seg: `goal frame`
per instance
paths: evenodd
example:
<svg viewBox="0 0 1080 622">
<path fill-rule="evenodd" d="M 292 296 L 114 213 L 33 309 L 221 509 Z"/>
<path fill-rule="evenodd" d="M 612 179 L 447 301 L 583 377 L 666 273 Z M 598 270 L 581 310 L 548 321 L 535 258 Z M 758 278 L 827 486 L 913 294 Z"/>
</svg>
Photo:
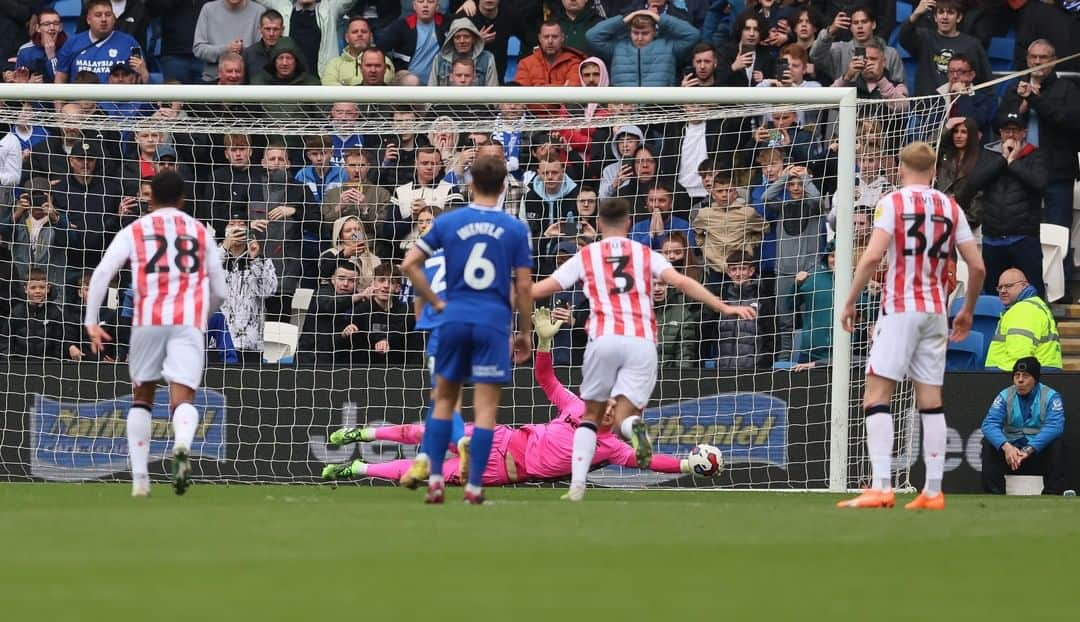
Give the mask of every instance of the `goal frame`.
<svg viewBox="0 0 1080 622">
<path fill-rule="evenodd" d="M 853 275 L 853 214 L 857 112 L 856 90 L 852 87 L 786 88 L 709 87 L 701 88 L 663 87 L 650 88 L 632 87 L 526 87 L 501 89 L 478 87 L 412 87 L 274 86 L 56 84 L 0 84 L 0 98 L 8 100 L 242 102 L 328 103 L 349 102 L 360 104 L 456 104 L 521 103 L 525 104 L 610 103 L 672 105 L 697 104 L 833 105 L 838 108 L 838 125 L 835 251 L 832 353 L 830 369 L 830 421 L 829 492 L 848 491 L 849 394 L 851 378 L 851 335 L 841 327 L 842 302 L 849 296 Z"/>
</svg>

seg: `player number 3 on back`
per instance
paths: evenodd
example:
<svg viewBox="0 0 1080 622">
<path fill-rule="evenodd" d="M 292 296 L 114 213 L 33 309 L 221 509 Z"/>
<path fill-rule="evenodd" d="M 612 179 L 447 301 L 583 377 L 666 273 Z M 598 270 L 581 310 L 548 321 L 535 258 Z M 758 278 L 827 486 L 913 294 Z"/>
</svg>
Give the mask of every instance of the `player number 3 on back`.
<svg viewBox="0 0 1080 622">
<path fill-rule="evenodd" d="M 485 290 L 491 285 L 495 278 L 496 267 L 491 261 L 484 257 L 484 253 L 487 248 L 487 242 L 479 242 L 473 246 L 467 259 L 464 271 L 464 280 L 469 287 L 476 290 Z"/>
</svg>

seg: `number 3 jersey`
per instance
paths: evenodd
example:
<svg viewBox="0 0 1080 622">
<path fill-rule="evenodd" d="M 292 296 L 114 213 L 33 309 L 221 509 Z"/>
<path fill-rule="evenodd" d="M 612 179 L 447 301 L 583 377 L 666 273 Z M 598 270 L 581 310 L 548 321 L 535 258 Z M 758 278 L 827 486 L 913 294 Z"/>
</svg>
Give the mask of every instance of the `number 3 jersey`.
<svg viewBox="0 0 1080 622">
<path fill-rule="evenodd" d="M 557 269 L 552 275 L 563 288 L 569 288 L 579 281 L 583 283 L 584 292 L 590 303 L 591 312 L 587 325 L 587 332 L 591 340 L 608 335 L 637 337 L 656 342 L 656 325 L 651 294 L 654 281 L 671 265 L 662 255 L 642 244 L 623 237 L 609 237 L 585 246 L 574 256 Z"/>
<path fill-rule="evenodd" d="M 442 314 L 442 324 L 453 322 L 486 325 L 495 330 L 509 334 L 512 320 L 510 293 L 515 268 L 528 268 L 532 266 L 528 229 L 524 223 L 496 208 L 469 205 L 443 214 L 435 219 L 430 229 L 416 241 L 417 247 L 430 258 L 442 249 L 445 260 L 445 298 L 447 305 Z"/>
<path fill-rule="evenodd" d="M 974 239 L 965 215 L 954 200 L 941 192 L 923 185 L 911 185 L 885 195 L 878 203 L 875 210 L 874 227 L 887 232 L 893 237 L 887 252 L 888 267 L 882 286 L 882 313 L 889 314 L 907 312 L 919 312 L 943 314 L 947 312 L 947 290 L 949 258 L 954 254 L 958 244 Z"/>
<path fill-rule="evenodd" d="M 188 214 L 173 208 L 159 208 L 123 228 L 111 242 L 98 268 L 112 275 L 130 261 L 134 294 L 133 327 L 181 325 L 192 326 L 205 331 L 209 314 L 227 296 L 227 287 L 221 261 L 214 238 L 206 226 Z M 86 324 L 97 323 L 97 317 L 91 317 L 92 307 L 88 307 Z"/>
</svg>

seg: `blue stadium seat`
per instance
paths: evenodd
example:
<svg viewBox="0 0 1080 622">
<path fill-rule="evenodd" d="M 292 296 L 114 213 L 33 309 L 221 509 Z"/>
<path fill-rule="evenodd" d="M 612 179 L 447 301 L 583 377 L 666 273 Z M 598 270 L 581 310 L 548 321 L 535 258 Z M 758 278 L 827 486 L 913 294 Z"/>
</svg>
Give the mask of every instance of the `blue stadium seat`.
<svg viewBox="0 0 1080 622">
<path fill-rule="evenodd" d="M 1010 35 L 1005 37 L 993 37 L 987 51 L 992 70 L 997 71 L 1008 71 L 1012 69 L 1014 64 L 1015 44 L 1015 39 L 1010 32 Z"/>
<path fill-rule="evenodd" d="M 980 295 L 977 301 L 974 313 L 972 330 L 982 334 L 985 347 L 988 348 L 997 328 L 997 324 L 1004 310 L 1001 302 L 996 296 L 988 295 Z M 963 299 L 959 298 L 954 300 L 948 317 L 953 318 L 963 306 Z"/>
<path fill-rule="evenodd" d="M 963 341 L 948 343 L 946 366 L 946 371 L 980 370 L 984 367 L 986 351 L 984 345 L 984 338 L 982 333 L 973 330 Z"/>
<path fill-rule="evenodd" d="M 82 8 L 82 0 L 56 0 L 53 7 L 60 15 L 62 17 L 73 17 L 77 19 L 81 14 Z"/>
<path fill-rule="evenodd" d="M 774 362 L 773 367 L 774 370 L 781 370 L 790 369 L 800 363 L 810 362 L 809 332 L 805 330 L 795 330 L 793 337 L 793 350 L 791 360 Z"/>
</svg>

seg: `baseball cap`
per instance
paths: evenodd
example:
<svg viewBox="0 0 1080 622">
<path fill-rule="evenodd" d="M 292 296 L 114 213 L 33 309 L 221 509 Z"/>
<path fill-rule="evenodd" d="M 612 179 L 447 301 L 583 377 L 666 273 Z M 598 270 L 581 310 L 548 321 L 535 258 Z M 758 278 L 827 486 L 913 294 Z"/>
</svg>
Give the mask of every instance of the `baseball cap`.
<svg viewBox="0 0 1080 622">
<path fill-rule="evenodd" d="M 995 127 L 999 130 L 1008 126 L 1016 126 L 1025 129 L 1028 125 L 1028 114 L 1015 109 L 1002 109 L 998 114 L 995 120 Z"/>
<path fill-rule="evenodd" d="M 110 70 L 110 74 L 122 73 L 128 75 L 132 75 L 136 73 L 134 69 L 125 61 L 118 62 L 113 64 Z"/>
<path fill-rule="evenodd" d="M 170 157 L 175 161 L 178 159 L 176 149 L 170 144 L 161 144 L 156 148 L 155 155 L 155 159 L 157 162 Z"/>
<path fill-rule="evenodd" d="M 97 140 L 84 138 L 83 140 L 75 143 L 69 156 L 74 157 L 98 159 L 103 158 L 103 151 Z"/>
</svg>

